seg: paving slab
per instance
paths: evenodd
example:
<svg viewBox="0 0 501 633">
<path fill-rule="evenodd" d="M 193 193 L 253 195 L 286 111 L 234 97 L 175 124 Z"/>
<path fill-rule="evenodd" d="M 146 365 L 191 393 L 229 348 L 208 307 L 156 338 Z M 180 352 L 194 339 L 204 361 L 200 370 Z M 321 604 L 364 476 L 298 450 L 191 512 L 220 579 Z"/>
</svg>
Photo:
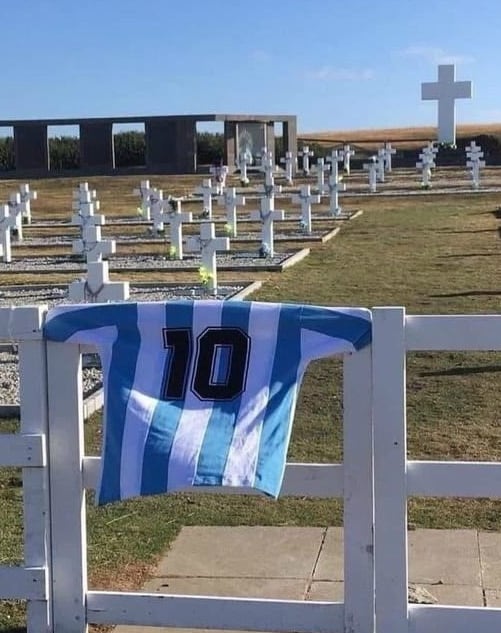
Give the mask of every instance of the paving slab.
<svg viewBox="0 0 501 633">
<path fill-rule="evenodd" d="M 489 532 L 479 532 L 478 535 L 483 586 L 487 589 L 497 589 L 501 588 L 501 533 Z"/>
<path fill-rule="evenodd" d="M 484 606 L 484 600 L 482 588 L 478 586 L 451 584 L 426 584 L 420 583 L 420 586 L 425 588 L 430 594 L 436 598 L 437 604 L 444 605 L 477 606 Z"/>
<path fill-rule="evenodd" d="M 244 526 L 226 528 L 189 526 L 182 529 L 166 558 L 162 560 L 156 572 L 156 576 L 183 576 L 288 578 L 308 578 L 312 574 L 325 534 L 325 528 L 272 527 Z"/>
<path fill-rule="evenodd" d="M 344 543 L 343 528 L 339 527 L 331 527 L 327 529 L 324 541 L 321 548 L 320 554 L 313 577 L 315 581 L 344 581 L 344 552 L 343 554 Z"/>
<path fill-rule="evenodd" d="M 340 581 L 313 581 L 306 597 L 307 600 L 316 601 L 321 601 L 344 602 L 344 582 Z"/>
<path fill-rule="evenodd" d="M 460 585 L 481 586 L 481 574 L 477 534 L 476 530 L 447 530 L 417 529 L 409 532 L 408 537 L 409 559 L 409 576 L 412 582 L 427 584 L 442 583 L 448 585 Z"/>
</svg>

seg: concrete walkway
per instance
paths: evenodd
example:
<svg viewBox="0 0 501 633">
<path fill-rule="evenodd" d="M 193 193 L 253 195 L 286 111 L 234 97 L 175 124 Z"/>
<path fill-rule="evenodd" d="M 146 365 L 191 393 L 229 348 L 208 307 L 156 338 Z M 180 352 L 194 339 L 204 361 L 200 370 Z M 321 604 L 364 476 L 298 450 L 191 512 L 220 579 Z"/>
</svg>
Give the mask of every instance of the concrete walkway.
<svg viewBox="0 0 501 633">
<path fill-rule="evenodd" d="M 158 566 L 154 576 L 142 589 L 149 592 L 266 598 L 343 601 L 343 528 L 247 527 L 185 527 Z M 427 590 L 439 604 L 501 607 L 501 533 L 480 532 L 475 530 L 417 530 L 409 531 L 409 581 Z M 145 627 L 116 627 L 116 633 L 141 633 Z M 174 629 L 154 629 L 173 633 Z"/>
</svg>

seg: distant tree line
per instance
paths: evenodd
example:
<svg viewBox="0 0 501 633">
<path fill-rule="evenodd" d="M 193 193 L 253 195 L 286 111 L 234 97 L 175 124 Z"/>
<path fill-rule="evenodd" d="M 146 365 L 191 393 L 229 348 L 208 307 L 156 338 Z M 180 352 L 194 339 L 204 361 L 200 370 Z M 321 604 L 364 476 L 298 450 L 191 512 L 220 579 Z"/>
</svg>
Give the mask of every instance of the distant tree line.
<svg viewBox="0 0 501 633">
<path fill-rule="evenodd" d="M 116 167 L 142 166 L 146 163 L 146 148 L 144 132 L 128 131 L 114 134 L 115 163 Z M 472 138 L 458 138 L 456 148 L 444 148 L 440 150 L 441 164 L 462 164 L 464 160 L 464 148 L 473 139 L 482 147 L 486 160 L 492 164 L 501 164 L 501 138 L 496 135 L 479 135 Z M 78 169 L 80 165 L 79 141 L 77 137 L 62 136 L 49 138 L 50 165 L 53 170 L 67 170 Z M 224 153 L 224 135 L 220 133 L 200 132 L 197 136 L 197 164 L 207 165 L 223 159 Z M 15 168 L 14 144 L 12 137 L 1 137 L 0 142 L 0 171 L 9 171 Z M 333 146 L 328 143 L 307 143 L 308 147 L 314 152 L 315 159 L 328 156 Z M 416 156 L 416 150 L 399 150 L 395 164 L 412 164 Z M 275 137 L 275 154 L 277 163 L 284 154 L 282 137 Z M 360 155 L 371 153 L 361 148 Z M 299 149 L 306 144 L 299 140 Z"/>
</svg>

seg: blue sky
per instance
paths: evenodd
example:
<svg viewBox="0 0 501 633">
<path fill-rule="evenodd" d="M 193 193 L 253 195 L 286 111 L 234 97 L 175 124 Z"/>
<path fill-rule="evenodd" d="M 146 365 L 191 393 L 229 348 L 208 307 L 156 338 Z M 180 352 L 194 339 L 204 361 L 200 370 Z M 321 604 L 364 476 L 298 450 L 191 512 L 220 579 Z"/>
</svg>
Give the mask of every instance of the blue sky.
<svg viewBox="0 0 501 633">
<path fill-rule="evenodd" d="M 436 103 L 420 101 L 420 83 L 436 80 L 437 63 L 456 63 L 457 80 L 473 80 L 473 99 L 458 101 L 458 123 L 501 121 L 501 92 L 500 71 L 501 3 L 497 0 L 431 0 L 427 3 L 404 0 L 72 0 L 2 0 L 2 94 L 0 119 L 227 112 L 232 113 L 297 113 L 300 132 L 436 124 Z"/>
</svg>

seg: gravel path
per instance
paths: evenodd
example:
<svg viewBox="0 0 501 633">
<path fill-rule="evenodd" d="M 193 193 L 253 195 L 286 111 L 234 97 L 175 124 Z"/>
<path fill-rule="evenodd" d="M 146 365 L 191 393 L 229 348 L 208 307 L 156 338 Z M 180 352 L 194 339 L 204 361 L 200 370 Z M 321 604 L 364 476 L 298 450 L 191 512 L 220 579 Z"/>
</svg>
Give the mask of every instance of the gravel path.
<svg viewBox="0 0 501 633">
<path fill-rule="evenodd" d="M 171 270 L 196 269 L 201 266 L 201 258 L 193 255 L 187 256 L 182 260 L 171 260 L 158 255 L 138 255 L 126 257 L 122 256 L 111 256 L 109 259 L 111 271 L 126 270 Z M 9 263 L 0 262 L 0 271 L 11 272 L 17 271 L 22 272 L 40 271 L 69 272 L 86 271 L 86 264 L 68 256 L 43 256 L 16 258 L 14 252 L 14 259 Z M 219 270 L 241 268 L 278 266 L 295 253 L 291 251 L 276 253 L 274 257 L 260 258 L 256 251 L 242 251 L 217 255 L 217 266 Z"/>
</svg>

